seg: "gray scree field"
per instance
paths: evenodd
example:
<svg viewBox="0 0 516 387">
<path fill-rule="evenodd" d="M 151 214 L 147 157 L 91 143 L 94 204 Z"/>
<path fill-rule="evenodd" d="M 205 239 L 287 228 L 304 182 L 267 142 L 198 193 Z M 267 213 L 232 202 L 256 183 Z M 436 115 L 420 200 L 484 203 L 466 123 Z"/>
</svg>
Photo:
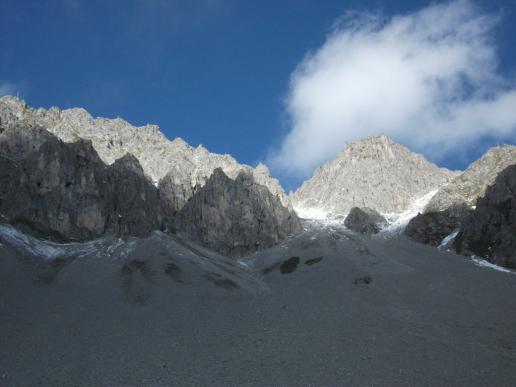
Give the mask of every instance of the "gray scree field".
<svg viewBox="0 0 516 387">
<path fill-rule="evenodd" d="M 467 386 L 508 385 L 516 384 L 516 298 L 511 296 L 516 290 L 516 274 L 477 266 L 472 260 L 410 241 L 402 236 L 358 236 L 338 227 L 310 224 L 304 233 L 275 247 L 237 261 L 224 258 L 185 241 L 158 232 L 147 238 L 122 240 L 106 238 L 82 244 L 57 245 L 38 241 L 2 225 L 0 257 L 0 386 L 139 386 L 200 385 L 225 386 L 318 385 L 463 385 Z"/>
</svg>

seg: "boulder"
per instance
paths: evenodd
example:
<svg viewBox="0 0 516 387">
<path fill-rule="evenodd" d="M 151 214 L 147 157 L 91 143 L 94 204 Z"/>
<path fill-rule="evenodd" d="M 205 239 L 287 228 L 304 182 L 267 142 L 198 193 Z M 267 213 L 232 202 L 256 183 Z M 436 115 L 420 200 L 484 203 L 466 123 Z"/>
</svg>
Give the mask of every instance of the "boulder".
<svg viewBox="0 0 516 387">
<path fill-rule="evenodd" d="M 353 207 L 350 211 L 344 222 L 346 227 L 351 230 L 358 233 L 369 235 L 377 233 L 381 230 L 381 227 L 387 223 L 386 219 L 376 211 L 373 209 L 366 207 L 358 208 L 360 207 Z"/>
</svg>

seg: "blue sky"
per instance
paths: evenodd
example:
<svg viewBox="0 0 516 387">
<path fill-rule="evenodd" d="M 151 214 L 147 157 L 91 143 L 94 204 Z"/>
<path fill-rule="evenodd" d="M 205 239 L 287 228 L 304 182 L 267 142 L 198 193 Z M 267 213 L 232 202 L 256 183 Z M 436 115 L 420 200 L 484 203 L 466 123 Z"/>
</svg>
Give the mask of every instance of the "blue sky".
<svg viewBox="0 0 516 387">
<path fill-rule="evenodd" d="M 272 161 L 274 172 L 287 188 L 295 187 L 315 164 L 309 162 L 303 171 L 289 171 L 284 165 L 298 160 L 280 147 L 291 144 L 285 140 L 293 131 L 292 115 L 304 114 L 287 106 L 297 96 L 290 83 L 294 72 L 309 53 L 316 54 L 324 45 L 337 20 L 350 11 L 367 12 L 387 19 L 393 15 L 413 13 L 433 3 L 426 1 L 326 1 L 304 0 L 280 1 L 192 0 L 176 1 L 154 0 L 100 1 L 58 0 L 52 1 L 0 0 L 0 90 L 18 91 L 31 106 L 84 107 L 95 116 L 122 117 L 134 124 L 157 123 L 169 138 L 180 136 L 192 145 L 203 144 L 211 151 L 231 154 L 240 162 L 254 164 L 261 160 Z M 475 1 L 475 12 L 499 18 L 489 32 L 489 45 L 496 47 L 497 75 L 508 85 L 516 78 L 516 0 L 498 1 Z M 414 146 L 439 164 L 453 168 L 461 168 L 491 145 L 501 141 L 512 142 L 514 131 L 494 134 L 480 132 L 465 154 L 449 151 L 441 156 L 430 150 L 437 144 L 411 141 L 402 133 L 394 134 L 395 139 Z M 330 158 L 332 153 L 322 153 L 313 163 Z M 302 148 L 301 153 L 311 150 Z"/>
</svg>

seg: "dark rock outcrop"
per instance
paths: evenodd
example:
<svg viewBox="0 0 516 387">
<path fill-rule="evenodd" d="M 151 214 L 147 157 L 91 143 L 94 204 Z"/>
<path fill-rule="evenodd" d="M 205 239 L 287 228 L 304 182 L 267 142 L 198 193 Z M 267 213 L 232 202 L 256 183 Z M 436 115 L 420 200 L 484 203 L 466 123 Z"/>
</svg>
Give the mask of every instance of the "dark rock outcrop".
<svg viewBox="0 0 516 387">
<path fill-rule="evenodd" d="M 366 207 L 358 208 L 360 207 L 353 207 L 350 211 L 348 215 L 345 220 L 345 226 L 352 231 L 360 233 L 369 235 L 378 233 L 383 225 L 387 223 L 386 219 L 376 211 L 373 209 Z"/>
<path fill-rule="evenodd" d="M 146 176 L 137 158 L 130 154 L 126 154 L 125 156 L 115 161 L 112 165 L 108 167 L 113 196 L 110 213 L 111 214 L 108 229 L 114 234 L 140 236 L 144 236 L 153 231 L 161 228 L 161 220 L 158 191 Z M 116 218 L 116 226 L 114 221 L 113 216 Z"/>
<path fill-rule="evenodd" d="M 252 173 L 243 172 L 233 181 L 220 169 L 208 180 L 209 184 L 198 190 L 175 181 L 173 170 L 161 181 L 158 190 L 147 177 L 137 159 L 129 153 L 108 166 L 101 160 L 89 140 L 65 143 L 43 128 L 16 120 L 0 132 L 0 212 L 2 220 L 36 236 L 61 242 L 90 240 L 107 234 L 119 236 L 147 236 L 152 230 L 163 229 L 173 233 L 177 229 L 190 238 L 202 245 L 224 254 L 236 256 L 273 246 L 291 234 L 301 230 L 300 221 L 294 213 L 284 207 L 279 196 L 271 194 L 268 188 L 256 183 Z"/>
<path fill-rule="evenodd" d="M 226 175 L 221 169 L 217 168 L 203 187 L 198 190 L 188 201 L 177 215 L 175 222 L 178 233 L 191 240 L 225 255 L 237 257 L 262 249 L 270 247 L 284 240 L 288 235 L 300 232 L 302 228 L 299 220 L 295 214 L 283 206 L 279 198 L 271 194 L 267 187 L 257 184 L 251 174 L 241 172 L 234 181 Z"/>
<path fill-rule="evenodd" d="M 423 213 L 419 213 L 416 217 L 412 218 L 404 230 L 404 234 L 413 240 L 418 242 L 435 246 L 439 246 L 445 238 L 451 234 L 459 228 L 462 221 L 469 211 L 467 206 L 465 204 L 453 206 L 442 211 Z"/>
<path fill-rule="evenodd" d="M 459 232 L 454 242 L 454 247 L 458 253 L 469 255 L 473 254 L 486 259 L 496 264 L 516 269 L 516 165 L 511 165 L 502 171 L 496 178 L 494 184 L 487 188 L 485 196 L 477 201 L 476 207 L 463 221 Z"/>
<path fill-rule="evenodd" d="M 100 159 L 89 141 L 81 140 L 74 143 L 64 143 L 42 128 L 11 125 L 0 134 L 0 187 L 0 212 L 9 223 L 38 236 L 58 241 L 85 240 L 96 238 L 108 233 L 121 236 L 126 235 L 145 235 L 160 226 L 157 190 L 144 175 L 137 161 L 132 156 L 127 156 L 111 166 L 106 166 Z"/>
<path fill-rule="evenodd" d="M 160 209 L 165 230 L 173 232 L 175 228 L 174 220 L 178 213 L 183 207 L 194 192 L 194 188 L 192 188 L 191 184 L 186 184 L 180 172 L 172 169 L 160 181 L 158 185 L 160 200 Z"/>
</svg>

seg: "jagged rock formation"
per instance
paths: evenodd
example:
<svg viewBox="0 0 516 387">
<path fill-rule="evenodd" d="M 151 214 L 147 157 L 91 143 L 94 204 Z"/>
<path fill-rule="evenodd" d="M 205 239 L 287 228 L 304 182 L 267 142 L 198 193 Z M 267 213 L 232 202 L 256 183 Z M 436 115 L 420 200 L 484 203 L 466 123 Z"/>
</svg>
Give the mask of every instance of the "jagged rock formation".
<svg viewBox="0 0 516 387">
<path fill-rule="evenodd" d="M 270 193 L 267 187 L 259 184 L 250 172 L 241 172 L 234 181 L 229 178 L 220 170 L 210 180 L 209 186 L 203 189 L 196 186 L 183 194 L 174 184 L 174 172 L 183 173 L 179 166 L 167 175 L 171 180 L 162 179 L 159 193 L 146 176 L 137 159 L 128 154 L 115 161 L 112 165 L 106 166 L 98 156 L 90 141 L 82 140 L 72 143 L 64 143 L 43 128 L 22 126 L 23 121 L 15 121 L 0 133 L 0 211 L 8 222 L 36 235 L 59 241 L 94 239 L 105 234 L 143 236 L 162 227 L 161 212 L 165 215 L 164 225 L 172 232 L 177 228 L 203 245 L 223 253 L 240 255 L 276 244 L 290 234 L 300 230 L 300 223 L 296 216 L 283 206 L 278 197 Z M 200 190 L 185 210 L 178 213 L 196 189 Z M 211 212 L 207 212 L 206 203 L 212 203 Z M 167 188 L 166 181 L 171 181 L 171 186 Z"/>
<path fill-rule="evenodd" d="M 42 237 L 58 241 L 81 240 L 93 239 L 105 234 L 143 236 L 160 227 L 159 206 L 157 190 L 145 176 L 136 159 L 127 155 L 109 167 L 99 158 L 90 141 L 80 140 L 74 143 L 64 143 L 44 129 L 36 126 L 31 128 L 23 127 L 18 122 L 2 130 L 0 134 L 0 212 L 6 221 L 24 230 Z"/>
<path fill-rule="evenodd" d="M 356 232 L 363 234 L 369 235 L 378 233 L 381 230 L 382 226 L 387 224 L 387 220 L 376 211 L 372 209 L 367 207 L 363 208 L 353 207 L 350 211 L 348 215 L 345 220 L 345 226 L 349 229 Z"/>
<path fill-rule="evenodd" d="M 475 204 L 478 198 L 484 196 L 486 189 L 489 185 L 493 184 L 498 174 L 508 166 L 516 163 L 516 146 L 505 145 L 489 149 L 481 158 L 471 164 L 464 172 L 457 176 L 448 184 L 442 187 L 430 201 L 423 212 L 436 212 L 445 210 L 453 206 L 464 205 L 471 207 Z"/>
<path fill-rule="evenodd" d="M 421 155 L 412 152 L 406 148 L 394 142 L 384 135 L 371 137 L 348 144 L 337 158 L 317 169 L 311 179 L 305 182 L 292 196 L 292 201 L 296 210 L 315 209 L 328 214 L 346 214 L 354 207 L 367 207 L 372 208 L 382 213 L 399 213 L 407 209 L 413 200 L 449 182 L 456 174 L 444 168 L 440 168 L 429 162 Z"/>
<path fill-rule="evenodd" d="M 221 168 L 217 168 L 203 187 L 197 190 L 184 206 L 178 214 L 175 222 L 178 233 L 195 242 L 228 256 L 240 256 L 275 245 L 290 235 L 302 231 L 300 222 L 296 215 L 283 206 L 277 196 L 271 194 L 266 187 L 257 183 L 252 174 L 242 171 L 235 180 L 228 177 Z"/>
<path fill-rule="evenodd" d="M 443 241 L 447 237 L 457 230 L 460 226 L 462 219 L 468 214 L 469 208 L 463 204 L 461 205 L 455 205 L 442 211 L 430 212 L 419 214 L 410 220 L 404 231 L 405 235 L 418 242 L 435 246 L 439 246 Z"/>
<path fill-rule="evenodd" d="M 55 106 L 47 110 L 41 108 L 35 109 L 28 107 L 26 103 L 15 97 L 9 96 L 0 98 L 0 120 L 6 127 L 15 122 L 21 122 L 26 126 L 42 126 L 65 142 L 74 142 L 80 138 L 90 140 L 101 159 L 109 165 L 129 152 L 136 157 L 147 175 L 157 184 L 162 178 L 169 179 L 163 185 L 177 184 L 185 189 L 176 198 L 170 200 L 181 206 L 193 191 L 194 187 L 202 187 L 215 168 L 221 168 L 229 177 L 234 178 L 243 170 L 254 175 L 255 180 L 269 189 L 271 193 L 278 196 L 284 205 L 288 207 L 290 203 L 278 181 L 270 176 L 268 168 L 261 164 L 255 169 L 238 163 L 232 156 L 211 153 L 201 146 L 194 148 L 179 138 L 169 141 L 155 124 L 136 127 L 121 119 L 93 118 L 86 110 L 79 108 L 61 110 Z"/>
<path fill-rule="evenodd" d="M 463 221 L 459 233 L 453 242 L 457 252 L 469 255 L 473 254 L 489 260 L 496 264 L 516 269 L 516 165 L 511 165 L 502 171 L 496 178 L 494 184 L 488 187 L 485 192 L 485 196 L 478 199 L 476 207 Z"/>
</svg>

